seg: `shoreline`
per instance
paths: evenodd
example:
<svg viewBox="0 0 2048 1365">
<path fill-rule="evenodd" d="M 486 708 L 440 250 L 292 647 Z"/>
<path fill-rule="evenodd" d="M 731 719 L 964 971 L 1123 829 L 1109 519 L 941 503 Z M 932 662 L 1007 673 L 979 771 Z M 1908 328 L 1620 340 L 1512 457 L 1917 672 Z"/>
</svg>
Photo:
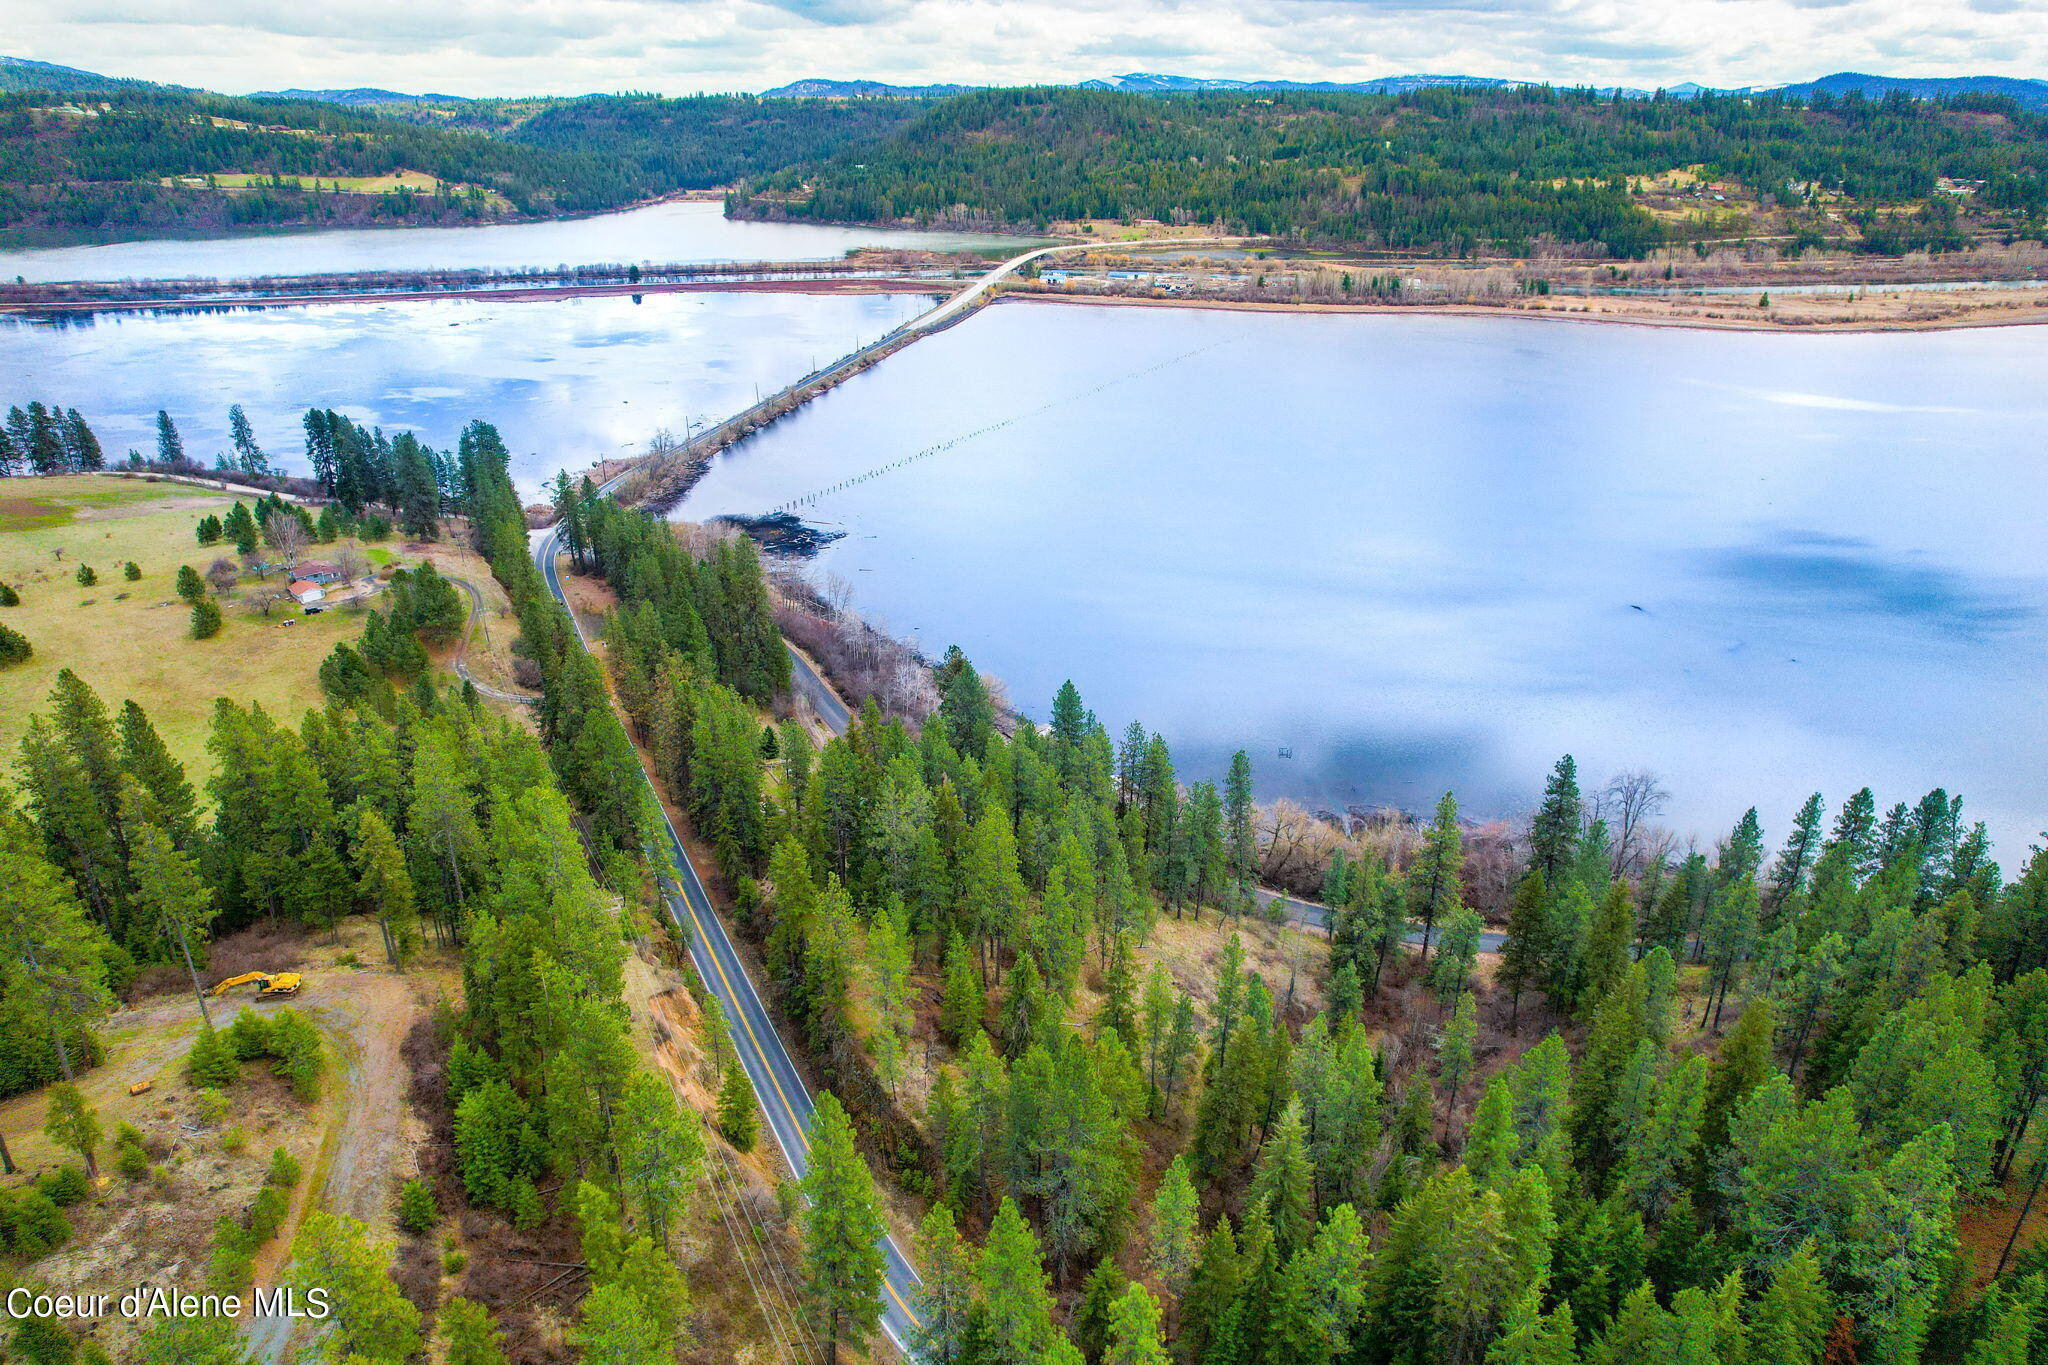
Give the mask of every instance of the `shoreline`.
<svg viewBox="0 0 2048 1365">
<path fill-rule="evenodd" d="M 993 300 L 1109 307 L 1147 307 L 1242 312 L 1389 317 L 1403 315 L 1480 317 L 1733 332 L 1847 335 L 1941 331 L 2048 324 L 2048 299 L 1984 305 L 1974 317 L 1961 310 L 1954 316 L 1786 322 L 1767 315 L 1746 317 L 1718 310 L 1683 313 L 1675 307 L 1656 308 L 1664 300 L 1616 299 L 1570 307 L 1523 301 L 1495 306 L 1470 303 L 1346 304 L 1195 298 L 1163 298 L 1009 290 Z"/>
<path fill-rule="evenodd" d="M 1459 302 L 1382 304 L 1070 293 L 1012 289 L 999 290 L 988 302 L 1388 317 L 1407 315 L 1485 317 L 1719 331 L 1848 334 L 1939 331 L 2048 324 L 2048 293 L 1986 288 L 1992 298 L 1972 299 L 1970 290 L 1899 290 L 1855 300 L 1859 316 L 1809 317 L 1836 304 L 1826 295 L 1786 295 L 1786 305 L 1762 314 L 1697 296 L 1583 298 L 1576 296 L 1521 297 L 1499 305 Z M 0 303 L 0 315 L 26 320 L 107 313 L 212 312 L 342 304 L 499 301 L 528 304 L 562 299 L 707 292 L 756 292 L 831 295 L 919 294 L 942 297 L 957 292 L 951 282 L 867 276 L 859 279 L 714 280 L 619 282 L 492 288 L 333 292 L 211 299 L 67 300 L 32 303 Z M 1947 303 L 1948 311 L 1929 314 L 1929 303 Z"/>
</svg>

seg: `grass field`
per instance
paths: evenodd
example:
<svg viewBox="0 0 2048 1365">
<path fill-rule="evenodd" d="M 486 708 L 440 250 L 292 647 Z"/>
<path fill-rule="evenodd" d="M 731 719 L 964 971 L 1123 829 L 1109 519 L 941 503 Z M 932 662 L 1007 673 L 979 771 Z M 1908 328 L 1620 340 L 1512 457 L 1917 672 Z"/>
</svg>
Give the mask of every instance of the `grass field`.
<svg viewBox="0 0 2048 1365">
<path fill-rule="evenodd" d="M 284 183 L 289 187 L 308 188 L 316 185 L 322 188 L 337 187 L 343 191 L 355 193 L 387 193 L 402 187 L 425 193 L 433 193 L 442 183 L 434 176 L 412 171 L 401 171 L 396 174 L 370 177 L 283 177 Z M 273 178 L 268 173 L 217 173 L 212 178 L 215 186 L 221 189 L 242 189 L 268 186 Z M 187 185 L 196 180 L 203 186 L 205 177 L 165 177 L 159 182 L 168 186 Z"/>
<path fill-rule="evenodd" d="M 255 584 L 245 585 L 224 602 L 225 628 L 209 641 L 189 638 L 189 608 L 175 594 L 175 573 L 182 563 L 201 571 L 231 546 L 198 547 L 193 528 L 206 512 L 224 513 L 232 499 L 186 485 L 86 475 L 0 480 L 0 579 L 17 588 L 22 604 L 0 608 L 0 619 L 30 639 L 35 655 L 24 663 L 0 670 L 0 768 L 9 767 L 30 714 L 44 709 L 56 671 L 69 666 L 97 690 L 112 711 L 132 697 L 149 712 L 166 742 L 197 782 L 212 768 L 203 745 L 215 697 L 259 703 L 292 724 L 305 709 L 324 704 L 315 670 L 336 642 L 359 634 L 362 614 L 346 607 L 303 618 L 295 608 L 279 609 L 267 620 L 252 606 Z M 89 589 L 74 581 L 80 562 L 94 567 L 100 582 Z M 143 572 L 138 582 L 125 581 L 121 566 L 132 559 Z"/>
</svg>

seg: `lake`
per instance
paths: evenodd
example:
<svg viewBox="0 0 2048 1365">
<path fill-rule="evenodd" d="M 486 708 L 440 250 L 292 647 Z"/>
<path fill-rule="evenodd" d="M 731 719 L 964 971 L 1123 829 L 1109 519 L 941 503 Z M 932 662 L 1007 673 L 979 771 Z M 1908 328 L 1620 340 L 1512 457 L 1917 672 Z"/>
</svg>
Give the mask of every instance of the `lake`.
<svg viewBox="0 0 2048 1365">
<path fill-rule="evenodd" d="M 1291 316 L 1182 309 L 1006 304 L 905 351 L 722 457 L 677 516 L 764 511 L 794 501 L 811 522 L 846 533 L 815 566 L 850 581 L 856 606 L 936 651 L 957 642 L 1038 719 L 1068 677 L 1116 734 L 1133 717 L 1168 736 L 1185 777 L 1215 777 L 1240 744 L 1252 754 L 1261 789 L 1329 809 L 1393 805 L 1424 813 L 1447 786 L 1479 817 L 1526 810 L 1557 755 L 1575 753 L 1589 788 L 1624 767 L 1653 767 L 1674 794 L 1669 823 L 1708 842 L 1756 803 L 1774 841 L 1811 790 L 1835 803 L 1868 783 L 1886 806 L 1944 784 L 1990 825 L 2011 872 L 2042 827 L 2048 719 L 2040 700 L 2048 587 L 2048 480 L 2039 435 L 2048 416 L 2048 328 L 1912 334 L 1788 336 L 1486 318 Z"/>
<path fill-rule="evenodd" d="M 671 201 L 616 213 L 553 221 L 450 227 L 281 231 L 232 237 L 171 239 L 0 251 L 0 280 L 20 277 L 28 281 L 224 278 L 459 267 L 478 269 L 624 263 L 794 261 L 838 258 L 858 246 L 930 250 L 1023 249 L 1023 239 L 987 235 L 727 220 L 717 201 Z"/>
<path fill-rule="evenodd" d="M 678 515 L 765 511 L 786 503 L 845 535 L 816 566 L 851 582 L 858 606 L 937 651 L 957 641 L 1036 717 L 1068 676 L 1114 731 L 1134 717 L 1169 736 L 1185 776 L 1215 777 L 1238 745 L 1252 752 L 1262 790 L 1326 806 L 1426 808 L 1448 786 L 1479 816 L 1525 809 L 1557 754 L 1575 752 L 1591 786 L 1622 767 L 1653 766 L 1673 791 L 1672 823 L 1709 841 L 1755 802 L 1775 839 L 1809 790 L 1836 802 L 1867 782 L 1887 805 L 1945 784 L 1992 826 L 2009 871 L 2041 829 L 2048 718 L 2039 700 L 2048 591 L 2048 477 L 2041 455 L 2048 328 L 1847 336 L 1728 333 L 1493 318 L 1252 314 L 1192 309 L 1005 303 L 907 349 L 722 457 Z M 108 314 L 63 325 L 0 320 L 1 403 L 37 397 L 82 409 L 113 456 L 152 445 L 155 408 L 168 407 L 200 459 L 226 446 L 226 406 L 244 403 L 265 446 L 302 467 L 298 415 L 315 403 L 446 446 L 478 415 L 501 425 L 529 495 L 555 470 L 642 448 L 651 430 L 726 415 L 929 306 L 929 296 L 678 293 L 631 298 L 357 303 L 210 313 Z"/>
<path fill-rule="evenodd" d="M 228 445 L 226 408 L 244 404 L 262 446 L 304 470 L 302 416 L 307 407 L 329 407 L 386 430 L 412 429 L 436 449 L 452 448 L 464 423 L 479 417 L 498 423 L 514 455 L 513 474 L 529 497 L 555 471 L 641 450 L 658 426 L 681 434 L 693 420 L 719 420 L 931 306 L 931 296 L 687 292 L 532 301 L 365 302 L 198 312 L 104 313 L 38 323 L 0 316 L 0 372 L 10 379 L 0 405 L 39 399 L 81 409 L 113 461 L 132 447 L 153 453 L 155 410 L 166 408 L 180 427 L 188 452 L 206 464 Z"/>
</svg>

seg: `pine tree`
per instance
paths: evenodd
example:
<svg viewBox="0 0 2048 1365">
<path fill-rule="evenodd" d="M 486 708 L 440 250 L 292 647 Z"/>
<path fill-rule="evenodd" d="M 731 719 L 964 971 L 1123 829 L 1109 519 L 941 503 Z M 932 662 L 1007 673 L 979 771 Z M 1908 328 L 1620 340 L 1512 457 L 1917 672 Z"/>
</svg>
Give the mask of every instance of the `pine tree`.
<svg viewBox="0 0 2048 1365">
<path fill-rule="evenodd" d="M 949 937 L 944 963 L 940 1010 L 940 1028 L 956 1047 L 964 1047 L 971 1036 L 981 1031 L 985 1008 L 982 980 L 969 950 L 958 935 Z"/>
<path fill-rule="evenodd" d="M 219 634 L 223 625 L 221 609 L 211 596 L 198 599 L 191 605 L 190 632 L 193 639 L 198 640 L 210 639 Z"/>
<path fill-rule="evenodd" d="M 1232 756 L 1226 777 L 1223 814 L 1230 870 L 1242 891 L 1250 886 L 1257 876 L 1258 868 L 1251 766 L 1246 752 L 1240 749 Z"/>
<path fill-rule="evenodd" d="M 412 1178 L 405 1181 L 399 1200 L 398 1223 L 406 1231 L 417 1235 L 429 1231 L 439 1219 L 439 1213 L 432 1192 L 423 1180 Z"/>
<path fill-rule="evenodd" d="M 593 1365 L 664 1365 L 673 1359 L 673 1345 L 637 1295 L 621 1282 L 597 1286 L 579 1305 L 577 1325 L 567 1333 L 568 1339 L 581 1350 L 581 1359 Z"/>
<path fill-rule="evenodd" d="M 1144 1285 L 1132 1283 L 1112 1307 L 1108 1328 L 1108 1343 L 1102 1357 L 1102 1365 L 1169 1365 L 1170 1359 L 1161 1337 L 1159 1306 Z"/>
<path fill-rule="evenodd" d="M 718 1095 L 718 1129 L 727 1142 L 740 1151 L 751 1151 L 758 1139 L 758 1110 L 753 1090 L 742 1068 L 733 1065 L 728 1070 Z"/>
<path fill-rule="evenodd" d="M 1447 791 L 1437 804 L 1435 814 L 1424 835 L 1424 843 L 1407 877 L 1409 914 L 1423 926 L 1422 955 L 1427 959 L 1432 931 L 1438 919 L 1461 902 L 1460 878 L 1464 859 L 1455 795 Z"/>
<path fill-rule="evenodd" d="M 357 871 L 356 896 L 378 922 L 392 967 L 401 970 L 423 945 L 412 880 L 389 824 L 376 810 L 364 808 L 356 816 L 356 837 L 351 851 Z"/>
<path fill-rule="evenodd" d="M 1041 1365 L 1061 1338 L 1052 1320 L 1054 1301 L 1040 1258 L 1038 1243 L 1011 1198 L 1001 1202 L 984 1244 L 980 1277 L 986 1336 L 985 1353 L 980 1357 L 990 1365 Z"/>
<path fill-rule="evenodd" d="M 1754 1361 L 1786 1365 L 1811 1365 L 1818 1357 L 1835 1314 L 1812 1241 L 1808 1239 L 1777 1265 L 1752 1317 L 1751 1355 Z"/>
<path fill-rule="evenodd" d="M 331 1310 L 326 1322 L 331 1335 L 329 1349 L 340 1360 L 354 1354 L 372 1360 L 405 1360 L 425 1348 L 419 1333 L 420 1313 L 393 1284 L 388 1269 L 391 1259 L 389 1249 L 369 1242 L 367 1229 L 359 1222 L 317 1210 L 307 1214 L 294 1241 L 289 1281 L 303 1296 L 317 1288 L 328 1299 Z"/>
<path fill-rule="evenodd" d="M 157 459 L 160 464 L 175 466 L 182 465 L 187 461 L 182 440 L 173 421 L 167 411 L 159 410 L 156 417 L 157 441 Z"/>
<path fill-rule="evenodd" d="M 1596 909 L 1587 933 L 1585 949 L 1580 961 L 1579 986 L 1584 997 L 1598 1000 L 1627 972 L 1631 959 L 1630 949 L 1635 937 L 1634 905 L 1630 889 L 1625 883 L 1617 882 L 1609 888 Z"/>
<path fill-rule="evenodd" d="M 1185 1155 L 1176 1155 L 1163 1174 L 1153 1202 L 1148 1264 L 1168 1295 L 1181 1295 L 1195 1266 L 1199 1233 L 1199 1199 L 1190 1176 Z"/>
<path fill-rule="evenodd" d="M 1518 1031 L 1519 1002 L 1524 989 L 1541 980 L 1546 951 L 1545 932 L 1549 916 L 1546 887 L 1540 872 L 1532 868 L 1516 886 L 1505 940 L 1502 945 L 1495 981 L 1511 993 L 1510 1033 Z"/>
<path fill-rule="evenodd" d="M 1580 1358 L 1572 1309 L 1568 1302 L 1547 1313 L 1540 1311 L 1540 1295 L 1532 1293 L 1523 1296 L 1509 1312 L 1501 1335 L 1488 1347 L 1485 1358 L 1486 1365 L 1578 1365 Z"/>
<path fill-rule="evenodd" d="M 975 1254 L 956 1229 L 951 1210 L 943 1203 L 934 1204 L 920 1225 L 917 1241 L 917 1262 L 921 1271 L 911 1349 L 914 1356 L 928 1365 L 959 1365 L 968 1357 L 970 1326 L 977 1311 Z"/>
<path fill-rule="evenodd" d="M 1306 1134 L 1298 1101 L 1289 1102 L 1259 1153 L 1250 1192 L 1252 1203 L 1263 1205 L 1273 1229 L 1277 1252 L 1283 1260 L 1307 1246 L 1315 1228 L 1311 1170 L 1305 1149 Z"/>
<path fill-rule="evenodd" d="M 3 623 L 0 623 L 0 668 L 23 662 L 32 657 L 34 652 L 32 644 L 24 635 Z M 11 594 L 12 590 L 0 583 L 0 588 Z"/>
<path fill-rule="evenodd" d="M 1455 1107 L 1464 1082 L 1470 1077 L 1474 1066 L 1477 1030 L 1476 1007 L 1472 996 L 1468 994 L 1461 997 L 1449 1020 L 1442 1030 L 1437 1041 L 1438 1077 L 1446 1091 L 1446 1124 Z"/>
<path fill-rule="evenodd" d="M 192 944 L 204 944 L 216 911 L 212 889 L 208 887 L 192 857 L 174 846 L 161 826 L 131 817 L 129 871 L 135 885 L 134 907 L 141 922 L 161 938 L 187 972 L 203 1020 L 207 1025 L 206 994 L 198 977 Z M 131 800 L 127 806 L 131 816 L 140 816 L 140 800 Z M 140 793 L 139 785 L 130 785 L 131 794 Z"/>
<path fill-rule="evenodd" d="M 1477 912 L 1459 903 L 1444 924 L 1436 958 L 1429 969 L 1429 981 L 1440 1002 L 1447 1007 L 1461 997 L 1470 987 L 1484 925 Z"/>
<path fill-rule="evenodd" d="M 497 1329 L 484 1305 L 457 1295 L 442 1305 L 437 1315 L 437 1326 L 446 1346 L 445 1365 L 507 1365 L 507 1358 Z"/>
<path fill-rule="evenodd" d="M 97 1116 L 76 1086 L 68 1082 L 49 1087 L 44 1131 L 53 1144 L 77 1153 L 85 1164 L 89 1175 L 97 1177 L 96 1152 L 102 1132 Z"/>
<path fill-rule="evenodd" d="M 1583 809 L 1575 761 L 1568 753 L 1558 761 L 1546 783 L 1544 794 L 1531 826 L 1532 868 L 1543 876 L 1546 887 L 1554 888 L 1576 862 L 1582 830 Z"/>
<path fill-rule="evenodd" d="M 1111 1320 L 1115 1306 L 1130 1283 L 1112 1257 L 1106 1256 L 1099 1261 L 1084 1283 L 1081 1299 L 1072 1316 L 1070 1330 L 1074 1343 L 1087 1365 L 1099 1365 L 1109 1344 Z"/>
<path fill-rule="evenodd" d="M 841 1342 L 858 1346 L 872 1334 L 879 1319 L 879 1292 L 884 1268 L 879 1242 L 885 1230 L 872 1177 L 855 1147 L 851 1125 L 835 1096 L 823 1091 L 818 1098 L 809 1134 L 810 1169 L 801 1183 L 809 1205 L 803 1217 L 803 1269 L 813 1315 L 826 1344 L 828 1365 L 836 1365 Z"/>
<path fill-rule="evenodd" d="M 1235 1304 L 1243 1283 L 1244 1271 L 1241 1255 L 1228 1215 L 1218 1217 L 1204 1243 L 1202 1254 L 1181 1301 L 1179 1341 L 1188 1359 L 1203 1360 L 1229 1309 Z"/>
</svg>

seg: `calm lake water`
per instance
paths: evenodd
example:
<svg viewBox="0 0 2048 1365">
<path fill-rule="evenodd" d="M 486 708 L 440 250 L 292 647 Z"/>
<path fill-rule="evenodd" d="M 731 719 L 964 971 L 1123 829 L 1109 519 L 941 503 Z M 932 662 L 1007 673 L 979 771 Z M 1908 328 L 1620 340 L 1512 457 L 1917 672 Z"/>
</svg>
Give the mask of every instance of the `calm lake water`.
<svg viewBox="0 0 2048 1365">
<path fill-rule="evenodd" d="M 2048 473 L 2042 458 L 2048 328 L 1857 336 L 1784 336 L 1490 319 L 1312 316 L 1005 303 L 897 355 L 722 458 L 679 515 L 756 512 L 817 494 L 804 514 L 846 534 L 817 566 L 852 582 L 857 605 L 936 650 L 959 642 L 1036 716 L 1068 676 L 1114 730 L 1135 717 L 1170 737 L 1185 776 L 1215 776 L 1239 744 L 1252 752 L 1262 788 L 1326 805 L 1427 807 L 1448 786 L 1481 816 L 1525 809 L 1557 754 L 1575 752 L 1591 786 L 1621 767 L 1653 766 L 1674 792 L 1673 824 L 1711 839 L 1755 802 L 1775 839 L 1809 790 L 1837 801 L 1867 782 L 1887 804 L 1945 784 L 1992 826 L 2010 870 L 2042 829 L 2048 722 L 2040 697 L 2048 605 Z M 929 306 L 926 297 L 695 293 L 530 302 L 369 303 L 205 314 L 109 315 L 69 327 L 0 321 L 1 403 L 38 397 L 82 409 L 114 455 L 152 442 L 154 410 L 167 406 L 202 459 L 226 445 L 226 406 L 244 403 L 265 446 L 301 465 L 298 415 L 315 403 L 446 446 L 473 416 L 500 424 L 528 491 L 556 470 L 640 447 L 652 429 L 726 414 Z"/>
<path fill-rule="evenodd" d="M 1020 247 L 1020 239 L 984 235 L 729 221 L 717 201 L 676 201 L 605 215 L 559 221 L 462 227 L 361 229 L 283 232 L 225 238 L 139 241 L 27 250 L 0 250 L 0 279 L 24 278 L 28 281 L 218 278 L 459 267 L 476 269 L 622 263 L 793 261 L 838 258 L 857 246 L 940 250 Z"/>
<path fill-rule="evenodd" d="M 1249 748 L 1264 789 L 1330 808 L 1392 804 L 1423 811 L 1448 786 L 1479 816 L 1525 810 L 1557 755 L 1573 751 L 1590 786 L 1623 767 L 1654 767 L 1675 794 L 1670 823 L 1710 840 L 1756 803 L 1774 840 L 1812 789 L 1836 803 L 1866 783 L 1888 804 L 1945 784 L 1991 826 L 2010 870 L 2042 829 L 2048 724 L 2040 693 L 2048 602 L 2048 478 L 2040 436 L 2048 417 L 2048 328 L 2009 328 L 1912 335 L 1776 336 L 1491 319 L 1307 316 L 1008 304 L 909 349 L 722 458 L 678 516 L 764 511 L 797 498 L 811 521 L 845 533 L 817 565 L 852 582 L 856 604 L 935 651 L 958 642 L 1038 717 L 1069 676 L 1114 732 L 1134 717 L 1169 736 L 1185 776 L 1216 777 L 1234 747 Z"/>
<path fill-rule="evenodd" d="M 304 469 L 302 414 L 312 406 L 330 407 L 388 431 L 411 428 L 435 448 L 452 448 L 463 424 L 478 417 L 497 423 L 515 455 L 514 474 L 529 494 L 556 471 L 639 450 L 658 426 L 681 434 L 692 420 L 719 420 L 931 306 L 924 295 L 816 295 L 765 293 L 650 293 L 637 305 L 630 297 L 341 304 L 196 313 L 106 313 L 55 324 L 0 318 L 0 405 L 38 399 L 81 409 L 113 460 L 132 447 L 153 452 L 155 411 L 165 407 L 178 423 L 189 453 L 207 464 L 228 445 L 226 408 L 243 403 L 265 449 Z"/>
</svg>

